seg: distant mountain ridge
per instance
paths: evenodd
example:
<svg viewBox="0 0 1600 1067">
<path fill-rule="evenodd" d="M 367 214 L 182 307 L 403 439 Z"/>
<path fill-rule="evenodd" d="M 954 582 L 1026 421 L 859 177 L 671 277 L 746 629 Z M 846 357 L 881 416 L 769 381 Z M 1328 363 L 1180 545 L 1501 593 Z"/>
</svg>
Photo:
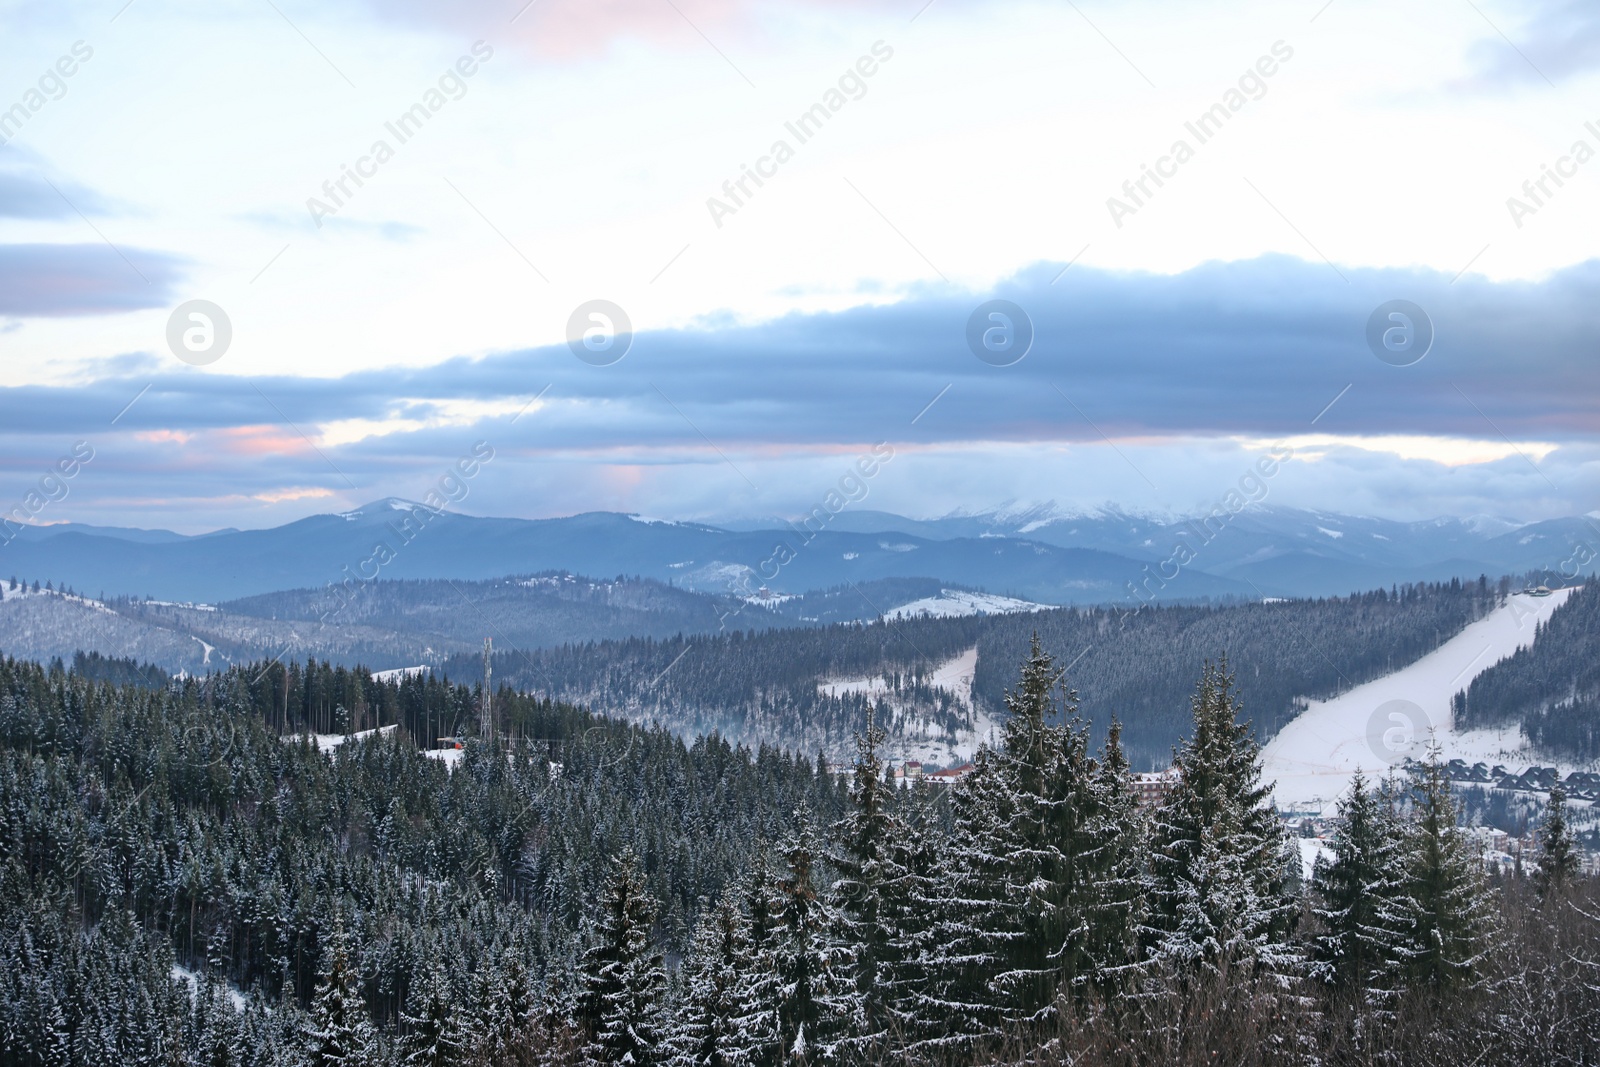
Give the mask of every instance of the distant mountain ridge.
<svg viewBox="0 0 1600 1067">
<path fill-rule="evenodd" d="M 921 521 L 879 511 L 843 509 L 822 528 L 775 519 L 706 524 L 597 512 L 550 519 L 493 518 L 442 512 L 418 523 L 423 505 L 390 497 L 351 511 L 310 517 L 269 529 L 220 531 L 199 535 L 65 524 L 27 528 L 5 547 L 0 574 L 66 583 L 83 592 L 205 603 L 297 588 L 356 587 L 376 578 L 476 580 L 553 570 L 596 576 L 637 575 L 703 593 L 753 594 L 762 587 L 784 595 L 885 579 L 922 578 L 1048 604 L 1136 603 L 1142 598 L 1181 600 L 1337 595 L 1405 582 L 1535 571 L 1588 573 L 1600 542 L 1600 523 L 1585 516 L 1523 524 L 1485 518 L 1400 522 L 1315 511 L 1250 506 L 1223 521 L 1136 515 L 1109 507 L 1076 513 L 1040 504 Z"/>
</svg>

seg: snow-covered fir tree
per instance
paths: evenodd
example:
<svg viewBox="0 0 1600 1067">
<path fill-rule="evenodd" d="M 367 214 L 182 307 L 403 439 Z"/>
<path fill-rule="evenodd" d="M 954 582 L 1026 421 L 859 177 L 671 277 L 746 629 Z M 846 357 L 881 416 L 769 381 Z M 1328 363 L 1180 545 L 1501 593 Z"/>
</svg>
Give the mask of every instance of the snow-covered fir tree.
<svg viewBox="0 0 1600 1067">
<path fill-rule="evenodd" d="M 1567 821 L 1565 788 L 1559 783 L 1552 788 L 1539 832 L 1539 846 L 1538 869 L 1535 880 L 1541 892 L 1548 896 L 1557 895 L 1570 887 L 1579 873 L 1579 862 L 1572 834 Z"/>
<path fill-rule="evenodd" d="M 999 1033 L 1001 1022 L 989 978 L 999 965 L 988 919 L 1007 906 L 1000 872 L 1005 856 L 993 843 L 1000 839 L 1002 800 L 1009 795 L 1001 756 L 986 744 L 974 754 L 972 770 L 950 790 L 952 831 L 927 886 L 926 922 L 917 940 L 915 974 L 902 1010 L 905 1047 L 924 1058 L 955 1057 L 968 1047 L 983 1044 Z"/>
<path fill-rule="evenodd" d="M 1259 748 L 1248 724 L 1241 721 L 1225 659 L 1219 665 L 1207 664 L 1193 700 L 1194 729 L 1173 760 L 1179 781 L 1153 817 L 1150 891 L 1151 911 L 1146 933 L 1151 957 L 1180 971 L 1197 969 L 1214 975 L 1243 965 L 1245 974 L 1287 976 L 1296 970 L 1300 956 L 1289 940 L 1295 903 L 1286 895 L 1281 857 L 1284 834 L 1266 786 L 1262 786 Z"/>
<path fill-rule="evenodd" d="M 707 909 L 696 927 L 690 952 L 683 966 L 681 997 L 671 1028 L 672 1067 L 735 1067 L 745 1061 L 746 1044 L 738 1022 L 745 1011 L 740 999 L 741 971 L 753 966 L 747 922 L 732 899 L 725 898 L 714 907 Z"/>
<path fill-rule="evenodd" d="M 1438 992 L 1476 983 L 1491 924 L 1482 860 L 1458 822 L 1449 779 L 1438 744 L 1430 745 L 1426 759 L 1413 768 L 1411 786 L 1413 809 L 1406 840 L 1408 931 L 1416 951 L 1408 967 L 1413 984 Z"/>
<path fill-rule="evenodd" d="M 898 866 L 903 853 L 906 828 L 897 815 L 892 781 L 886 781 L 884 762 L 878 753 L 887 735 L 876 723 L 870 704 L 865 732 L 857 737 L 857 760 L 852 775 L 850 812 L 831 829 L 836 846 L 830 859 L 838 875 L 830 894 L 838 921 L 837 939 L 853 947 L 848 976 L 851 995 L 848 1044 L 857 1057 L 876 1058 L 889 1041 L 895 975 L 900 967 L 906 939 L 897 924 L 907 910 L 898 902 L 909 892 L 908 873 Z"/>
<path fill-rule="evenodd" d="M 1415 955 L 1407 918 L 1410 908 L 1403 827 L 1391 801 L 1373 790 L 1358 770 L 1346 795 L 1341 801 L 1331 863 L 1318 863 L 1312 877 L 1313 911 L 1321 927 L 1313 939 L 1313 976 L 1331 986 L 1359 993 L 1369 1004 L 1383 1004 L 1397 991 L 1404 968 Z"/>
<path fill-rule="evenodd" d="M 350 954 L 349 940 L 340 921 L 336 919 L 324 964 L 313 996 L 307 1034 L 308 1067 L 362 1067 L 372 1062 L 376 1049 L 376 1036 L 365 1004 L 358 990 L 358 975 Z"/>
<path fill-rule="evenodd" d="M 600 1062 L 646 1067 L 664 1060 L 661 1012 L 665 975 L 661 955 L 652 942 L 652 927 L 656 919 L 656 905 L 643 884 L 631 851 L 615 857 L 580 967 L 583 982 L 577 1005 L 577 1018 L 590 1040 L 591 1054 Z"/>
<path fill-rule="evenodd" d="M 925 961 L 933 917 L 943 898 L 939 891 L 938 872 L 946 838 L 939 821 L 943 798 L 935 793 L 946 788 L 919 782 L 893 793 L 896 835 L 891 842 L 889 863 L 896 875 L 884 884 L 882 896 L 882 922 L 892 933 L 885 964 L 878 976 L 880 995 L 887 1014 L 890 1047 L 902 1047 L 914 1039 L 918 1031 L 919 997 L 930 974 Z"/>
<path fill-rule="evenodd" d="M 400 1015 L 406 1033 L 400 1043 L 401 1064 L 405 1067 L 457 1067 L 464 1062 L 470 1050 L 469 1035 L 463 1032 L 459 1013 L 455 1011 L 449 981 L 440 963 L 435 959 L 409 991 L 406 1007 Z"/>
<path fill-rule="evenodd" d="M 1139 912 L 1140 825 L 1127 764 L 1114 733 L 1100 762 L 1090 758 L 1088 728 L 1075 718 L 1076 697 L 1036 638 L 1016 689 L 1006 694 L 1009 713 L 997 748 L 979 750 L 973 771 L 953 792 L 955 831 L 941 867 L 923 957 L 928 975 L 912 1009 L 908 1030 L 922 1047 L 989 1041 L 1016 1027 L 1041 1027 L 1054 1021 L 1067 997 L 1135 962 L 1129 924 Z"/>
<path fill-rule="evenodd" d="M 778 984 L 777 1043 L 784 1064 L 814 1064 L 833 1059 L 841 1039 L 848 1034 L 856 1001 L 850 979 L 850 951 L 837 940 L 838 921 L 831 907 L 817 890 L 815 869 L 819 848 L 807 814 L 798 812 L 799 828 L 780 850 L 787 863 L 787 873 L 777 884 L 777 923 L 769 940 L 769 959 Z"/>
<path fill-rule="evenodd" d="M 197 1050 L 198 1067 L 243 1067 L 246 1060 L 243 1019 L 235 1008 L 225 983 L 217 978 L 214 973 L 208 971 L 194 997 L 194 1021 L 191 1032 L 190 1046 Z"/>
<path fill-rule="evenodd" d="M 1092 886 L 1087 910 L 1089 977 L 1106 994 L 1125 988 L 1134 979 L 1139 961 L 1138 927 L 1144 922 L 1146 907 L 1144 878 L 1148 836 L 1145 818 L 1139 807 L 1130 766 L 1121 746 L 1121 723 L 1113 718 L 1093 779 L 1094 807 L 1088 830 L 1095 849 L 1091 855 Z"/>
<path fill-rule="evenodd" d="M 780 1062 L 783 1050 L 780 1044 L 780 1012 L 783 990 L 775 962 L 783 915 L 777 875 L 766 842 L 756 842 L 751 867 L 738 891 L 742 909 L 741 915 L 746 935 L 742 953 L 735 958 L 735 1003 L 739 1006 L 732 1043 L 734 1062 L 763 1067 Z"/>
</svg>

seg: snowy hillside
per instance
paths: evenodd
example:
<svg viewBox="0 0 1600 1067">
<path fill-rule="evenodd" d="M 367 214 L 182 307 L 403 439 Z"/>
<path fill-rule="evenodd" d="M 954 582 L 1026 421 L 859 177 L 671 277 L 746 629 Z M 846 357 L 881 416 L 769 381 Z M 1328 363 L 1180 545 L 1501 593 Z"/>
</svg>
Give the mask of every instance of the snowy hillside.
<svg viewBox="0 0 1600 1067">
<path fill-rule="evenodd" d="M 1030 601 L 986 593 L 949 589 L 942 589 L 937 596 L 921 598 L 888 611 L 885 617 L 892 618 L 920 617 L 924 616 L 939 617 L 998 614 L 1046 610 L 1051 606 Z"/>
<path fill-rule="evenodd" d="M 850 678 L 820 683 L 818 688 L 828 695 L 863 694 L 890 714 L 886 722 L 882 717 L 878 724 L 888 732 L 887 756 L 894 762 L 910 759 L 938 765 L 953 765 L 970 759 L 981 742 L 993 740 L 996 721 L 974 708 L 972 684 L 977 662 L 977 648 L 973 647 L 937 665 L 926 682 L 937 691 L 948 695 L 966 725 L 953 733 L 941 729 L 922 716 L 903 691 L 897 691 L 885 676 Z"/>
<path fill-rule="evenodd" d="M 1450 698 L 1481 672 L 1534 640 L 1535 630 L 1573 591 L 1567 588 L 1542 598 L 1518 594 L 1435 650 L 1409 666 L 1329 700 L 1311 702 L 1307 710 L 1283 728 L 1263 750 L 1264 781 L 1276 781 L 1275 793 L 1279 806 L 1311 804 L 1319 800 L 1330 806 L 1346 789 L 1357 768 L 1377 778 L 1407 758 L 1422 758 L 1430 736 L 1441 744 L 1444 757 L 1504 764 L 1519 770 L 1532 763 L 1551 764 L 1527 751 L 1517 727 L 1457 733 L 1451 729 Z"/>
</svg>

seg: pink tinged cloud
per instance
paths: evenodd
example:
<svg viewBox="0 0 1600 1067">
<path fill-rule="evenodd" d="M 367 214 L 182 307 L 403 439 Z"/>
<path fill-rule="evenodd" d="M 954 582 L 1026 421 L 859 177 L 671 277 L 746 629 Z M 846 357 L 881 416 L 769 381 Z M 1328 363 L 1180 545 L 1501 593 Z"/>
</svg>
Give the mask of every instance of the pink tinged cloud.
<svg viewBox="0 0 1600 1067">
<path fill-rule="evenodd" d="M 759 34 L 759 16 L 779 6 L 846 12 L 868 8 L 894 10 L 905 5 L 887 0 L 655 0 L 532 0 L 463 0 L 450 4 L 410 0 L 376 0 L 378 15 L 393 21 L 436 27 L 483 36 L 495 45 L 506 39 L 524 52 L 542 58 L 567 61 L 589 59 L 606 53 L 614 43 L 630 40 L 671 49 L 707 48 L 708 42 L 739 41 Z"/>
</svg>

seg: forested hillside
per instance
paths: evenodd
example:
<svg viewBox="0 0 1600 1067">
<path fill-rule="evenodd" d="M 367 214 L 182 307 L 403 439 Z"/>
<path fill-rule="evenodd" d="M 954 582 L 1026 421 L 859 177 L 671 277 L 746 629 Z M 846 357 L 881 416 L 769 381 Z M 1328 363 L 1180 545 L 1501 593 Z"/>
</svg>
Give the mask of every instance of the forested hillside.
<svg viewBox="0 0 1600 1067">
<path fill-rule="evenodd" d="M 476 719 L 473 693 L 429 679 L 380 684 L 364 673 L 313 665 L 238 670 L 165 688 L 115 687 L 13 661 L 0 662 L 0 849 L 6 983 L 0 992 L 11 1063 L 55 1063 L 21 1056 L 18 1040 L 44 1055 L 51 1045 L 40 1029 L 62 1024 L 86 1044 L 154 1026 L 138 1040 L 158 1039 L 162 1015 L 176 1004 L 166 973 L 174 963 L 255 993 L 266 1004 L 286 996 L 307 1006 L 340 916 L 362 947 L 363 994 L 379 1020 L 395 1023 L 412 975 L 431 959 L 446 958 L 465 971 L 517 961 L 532 975 L 545 975 L 553 952 L 563 959 L 606 874 L 605 857 L 629 849 L 650 862 L 641 875 L 657 905 L 662 943 L 682 951 L 699 901 L 720 896 L 746 869 L 752 842 L 777 840 L 794 829 L 799 808 L 827 821 L 842 811 L 843 787 L 803 758 L 765 748 L 752 754 L 709 737 L 691 746 L 664 733 L 606 722 L 564 705 L 500 694 L 500 722 L 526 738 L 512 758 L 473 744 L 454 768 L 418 752 L 413 736 Z M 332 758 L 283 733 L 395 724 L 400 730 L 341 746 Z M 128 1062 L 108 1047 L 76 1062 Z"/>
<path fill-rule="evenodd" d="M 1478 675 L 1453 701 L 1454 720 L 1458 730 L 1520 723 L 1522 734 L 1540 751 L 1553 758 L 1584 761 L 1600 759 L 1600 588 L 1593 582 L 1576 589 L 1537 631 L 1536 641 Z"/>
<path fill-rule="evenodd" d="M 722 635 L 612 641 L 550 649 L 495 653 L 495 678 L 510 685 L 631 719 L 658 722 L 686 735 L 715 731 L 737 740 L 768 738 L 808 751 L 848 752 L 852 733 L 864 719 L 868 699 L 857 692 L 831 695 L 818 689 L 820 680 L 900 673 L 906 685 L 906 699 L 951 734 L 970 725 L 969 711 L 924 681 L 934 666 L 973 646 L 987 621 L 980 616 L 786 630 L 735 630 Z M 480 670 L 471 657 L 459 657 L 444 664 L 447 673 L 467 677 Z"/>
<path fill-rule="evenodd" d="M 1225 654 L 1237 671 L 1238 691 L 1246 713 L 1263 742 L 1303 708 L 1303 700 L 1326 698 L 1409 664 L 1434 649 L 1502 602 L 1503 593 L 1484 578 L 1474 582 L 1415 584 L 1337 598 L 1242 604 L 1223 608 L 1177 606 L 1150 608 L 1125 616 L 1113 610 L 1063 611 L 992 619 L 980 640 L 975 690 L 986 705 L 999 706 L 1014 665 L 1026 653 L 1031 633 L 1037 630 L 1046 647 L 1072 665 L 1069 679 L 1102 728 L 1112 714 L 1125 722 L 1125 743 L 1136 764 L 1164 765 L 1188 720 L 1186 696 L 1198 664 Z"/>
<path fill-rule="evenodd" d="M 488 580 L 378 580 L 268 593 L 214 605 L 181 604 L 118 596 L 99 599 L 68 593 L 51 580 L 0 584 L 0 650 L 23 659 L 69 661 L 76 651 L 153 662 L 169 672 L 197 674 L 262 657 L 311 657 L 379 669 L 438 664 L 450 656 L 476 650 L 487 636 L 504 648 L 527 649 L 637 636 L 660 638 L 738 629 L 782 628 L 867 620 L 899 606 L 955 587 L 929 578 L 895 578 L 863 582 L 791 596 L 704 594 L 645 578 L 592 579 L 558 571 Z"/>
<path fill-rule="evenodd" d="M 1499 603 L 1500 591 L 1482 579 L 1476 583 L 1420 584 L 1340 598 L 1210 607 L 1148 607 L 1136 612 L 1107 608 L 1058 610 L 1010 616 L 906 620 L 796 632 L 739 632 L 718 636 L 604 642 L 496 655 L 496 676 L 510 684 L 628 718 L 658 722 L 688 734 L 715 729 L 734 739 L 770 738 L 808 750 L 847 754 L 852 730 L 864 714 L 866 698 L 858 693 L 829 694 L 818 690 L 819 680 L 888 675 L 897 686 L 896 700 L 952 735 L 974 724 L 966 709 L 925 683 L 935 666 L 976 645 L 978 652 L 973 687 L 979 713 L 996 716 L 1033 631 L 1068 669 L 1100 741 L 1113 714 L 1124 722 L 1124 746 L 1137 769 L 1165 766 L 1183 730 L 1193 678 L 1203 661 L 1227 655 L 1238 672 L 1239 694 L 1262 739 L 1299 711 L 1301 699 L 1329 696 L 1405 665 L 1435 648 Z M 464 656 L 445 665 L 455 676 L 469 676 L 478 669 Z"/>
<path fill-rule="evenodd" d="M 1207 667 L 1195 692 L 1175 787 L 1157 807 L 1140 807 L 1114 732 L 1095 750 L 1048 656 L 1033 648 L 1008 700 L 1010 718 L 967 778 L 947 790 L 889 788 L 880 752 L 885 736 L 866 720 L 847 775 L 773 748 L 754 751 L 607 722 L 562 704 L 499 693 L 500 727 L 522 741 L 469 744 L 452 767 L 415 747 L 415 726 L 472 717 L 474 693 L 433 680 L 386 683 L 327 665 L 254 667 L 161 688 L 117 687 L 15 661 L 0 662 L 0 1061 L 19 1067 L 148 1063 L 187 1067 L 468 1067 L 1035 1063 L 1096 1065 L 1586 1063 L 1600 1053 L 1600 893 L 1577 870 L 1558 804 L 1544 826 L 1538 876 L 1489 883 L 1458 827 L 1443 766 L 1430 761 L 1407 788 L 1359 789 L 1346 800 L 1334 858 L 1303 883 L 1298 854 L 1264 797 L 1258 756 L 1226 670 Z M 331 723 L 396 727 L 325 753 L 292 733 Z"/>
</svg>

